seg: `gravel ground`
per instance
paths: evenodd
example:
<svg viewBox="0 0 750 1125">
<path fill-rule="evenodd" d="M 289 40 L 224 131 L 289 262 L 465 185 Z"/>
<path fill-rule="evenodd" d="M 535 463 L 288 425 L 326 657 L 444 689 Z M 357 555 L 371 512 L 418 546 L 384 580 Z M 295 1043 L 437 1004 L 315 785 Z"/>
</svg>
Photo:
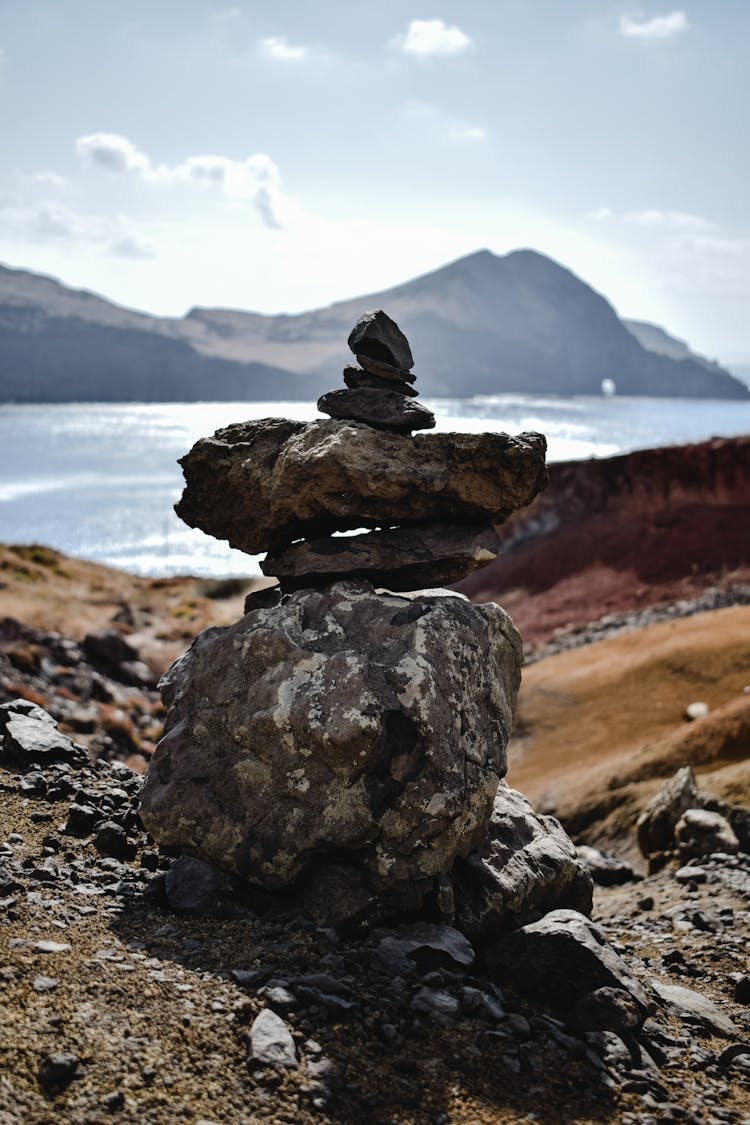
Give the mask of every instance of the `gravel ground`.
<svg viewBox="0 0 750 1125">
<path fill-rule="evenodd" d="M 445 960 L 396 968 L 383 957 L 384 931 L 344 939 L 311 923 L 256 917 L 239 907 L 235 918 L 208 918 L 168 912 L 143 893 L 165 862 L 152 850 L 136 816 L 138 775 L 102 761 L 93 767 L 48 766 L 26 774 L 0 769 L 0 1044 L 0 1125 L 143 1123 L 363 1122 L 426 1125 L 514 1122 L 750 1122 L 750 1016 L 745 947 L 750 901 L 750 856 L 715 858 L 687 877 L 667 869 L 645 880 L 598 890 L 595 911 L 614 945 L 642 981 L 683 985 L 718 1004 L 718 1016 L 732 1020 L 717 1031 L 715 1010 L 683 1016 L 672 1006 L 656 1005 L 639 1048 L 608 1032 L 582 1032 L 567 1024 L 560 1011 L 527 1001 L 497 974 Z M 284 1066 L 257 1043 L 255 1018 L 265 1009 L 277 1013 L 287 1040 Z"/>
<path fill-rule="evenodd" d="M 637 610 L 608 614 L 588 624 L 558 629 L 547 643 L 534 646 L 525 646 L 525 664 L 531 664 L 557 653 L 579 648 L 603 639 L 642 628 L 655 623 L 679 619 L 732 606 L 750 604 L 750 585 L 740 583 L 725 588 L 711 587 L 699 596 Z"/>
</svg>

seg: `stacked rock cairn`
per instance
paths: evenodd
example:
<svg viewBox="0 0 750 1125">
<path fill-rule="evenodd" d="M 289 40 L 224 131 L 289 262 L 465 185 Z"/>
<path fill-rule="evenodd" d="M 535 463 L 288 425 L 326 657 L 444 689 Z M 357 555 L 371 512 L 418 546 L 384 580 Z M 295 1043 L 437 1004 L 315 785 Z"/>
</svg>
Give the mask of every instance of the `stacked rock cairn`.
<svg viewBox="0 0 750 1125">
<path fill-rule="evenodd" d="M 261 568 L 280 584 L 248 596 L 241 621 L 203 632 L 161 682 L 170 713 L 143 790 L 141 816 L 160 847 L 204 860 L 238 878 L 262 900 L 274 899 L 303 914 L 333 922 L 370 921 L 404 913 L 453 921 L 467 932 L 529 921 L 555 906 L 590 907 L 591 883 L 557 821 L 534 814 L 526 800 L 505 786 L 506 749 L 520 678 L 522 643 L 508 615 L 494 603 L 476 605 L 444 587 L 493 558 L 498 546 L 493 526 L 530 501 L 546 483 L 545 440 L 541 434 L 413 434 L 434 426 L 434 416 L 416 401 L 410 344 L 383 310 L 363 315 L 348 338 L 359 364 L 344 368 L 345 388 L 322 395 L 317 407 L 331 417 L 307 423 L 271 418 L 231 425 L 198 442 L 181 461 L 187 485 L 176 510 L 185 522 L 252 554 L 268 552 Z"/>
</svg>

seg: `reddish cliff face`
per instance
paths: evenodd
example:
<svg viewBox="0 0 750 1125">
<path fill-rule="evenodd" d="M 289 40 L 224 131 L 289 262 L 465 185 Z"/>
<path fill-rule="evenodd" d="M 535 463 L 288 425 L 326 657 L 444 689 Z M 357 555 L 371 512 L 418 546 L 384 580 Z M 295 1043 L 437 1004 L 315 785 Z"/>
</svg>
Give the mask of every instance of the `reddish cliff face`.
<svg viewBox="0 0 750 1125">
<path fill-rule="evenodd" d="M 635 452 L 607 459 L 558 463 L 550 466 L 550 487 L 529 507 L 517 513 L 499 529 L 504 552 L 496 561 L 456 586 L 475 601 L 498 600 L 512 615 L 528 644 L 544 643 L 557 628 L 583 625 L 609 613 L 619 613 L 696 595 L 709 586 L 724 586 L 750 580 L 750 436 Z"/>
</svg>

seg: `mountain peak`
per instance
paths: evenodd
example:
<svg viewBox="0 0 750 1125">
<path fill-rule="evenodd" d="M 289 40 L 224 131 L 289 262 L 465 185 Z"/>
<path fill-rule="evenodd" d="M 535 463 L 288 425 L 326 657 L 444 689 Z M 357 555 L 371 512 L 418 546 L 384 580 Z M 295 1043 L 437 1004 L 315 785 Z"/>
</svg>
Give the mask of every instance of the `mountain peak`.
<svg viewBox="0 0 750 1125">
<path fill-rule="evenodd" d="M 563 265 L 529 247 L 500 256 L 483 247 L 432 272 L 383 292 L 367 294 L 307 313 L 271 316 L 237 310 L 196 308 L 179 320 L 159 319 L 120 308 L 96 296 L 23 271 L 0 271 L 0 401 L 193 401 L 205 399 L 312 399 L 329 388 L 337 370 L 349 359 L 345 342 L 353 323 L 367 310 L 382 308 L 399 324 L 412 345 L 423 393 L 444 396 L 510 393 L 599 394 L 603 378 L 615 380 L 618 394 L 748 398 L 748 388 L 717 366 L 703 364 L 691 355 L 675 358 L 641 346 L 605 299 Z"/>
</svg>

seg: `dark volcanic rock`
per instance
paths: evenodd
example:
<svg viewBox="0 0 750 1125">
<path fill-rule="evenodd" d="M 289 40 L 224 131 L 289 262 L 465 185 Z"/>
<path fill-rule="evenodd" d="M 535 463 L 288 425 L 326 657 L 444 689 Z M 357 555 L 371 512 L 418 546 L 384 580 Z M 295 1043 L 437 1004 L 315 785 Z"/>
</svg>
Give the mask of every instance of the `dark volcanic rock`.
<svg viewBox="0 0 750 1125">
<path fill-rule="evenodd" d="M 570 1015 L 571 1024 L 585 1030 L 612 1031 L 621 1035 L 638 1029 L 643 1021 L 643 1014 L 634 998 L 626 990 L 609 987 L 601 987 L 585 995 L 578 1001 Z"/>
<path fill-rule="evenodd" d="M 453 873 L 453 883 L 457 924 L 475 941 L 488 941 L 495 934 L 538 919 L 548 911 L 565 907 L 588 914 L 592 906 L 592 881 L 583 863 L 577 858 L 575 846 L 555 817 L 535 813 L 529 801 L 502 781 L 497 789 L 487 835 L 477 851 L 465 859 L 457 860 Z"/>
<path fill-rule="evenodd" d="M 226 905 L 234 900 L 238 889 L 235 880 L 205 861 L 187 855 L 176 858 L 166 873 L 164 884 L 165 897 L 168 905 L 173 909 L 181 912 L 222 917 L 226 912 Z"/>
<path fill-rule="evenodd" d="M 408 341 L 395 322 L 382 310 L 366 313 L 359 318 L 348 338 L 348 345 L 358 358 L 365 356 L 403 370 L 410 370 L 415 365 Z"/>
<path fill-rule="evenodd" d="M 86 635 L 83 642 L 83 648 L 86 655 L 93 664 L 102 664 L 108 667 L 115 667 L 124 662 L 134 661 L 138 659 L 138 652 L 118 630 L 104 629 Z"/>
<path fill-rule="evenodd" d="M 641 878 L 630 864 L 616 856 L 605 854 L 593 847 L 586 845 L 579 845 L 576 850 L 579 859 L 590 873 L 595 884 L 599 886 L 606 886 L 621 885 Z"/>
<path fill-rule="evenodd" d="M 409 433 L 416 430 L 430 429 L 435 426 L 435 416 L 425 407 L 395 390 L 381 390 L 369 387 L 343 389 L 327 392 L 318 400 L 317 407 L 320 412 L 335 418 L 363 422 L 376 428 L 389 430 L 399 433 Z"/>
<path fill-rule="evenodd" d="M 675 826 L 674 835 L 681 859 L 706 856 L 716 853 L 733 854 L 739 850 L 739 842 L 728 820 L 719 813 L 703 808 L 691 808 L 686 811 Z"/>
<path fill-rule="evenodd" d="M 365 371 L 374 375 L 378 376 L 386 380 L 415 383 L 416 377 L 413 372 L 399 369 L 390 364 L 380 361 L 374 359 L 365 355 L 356 355 L 357 361 Z"/>
<path fill-rule="evenodd" d="M 642 1020 L 648 1012 L 650 1004 L 648 993 L 610 945 L 601 929 L 589 919 L 574 910 L 554 910 L 538 921 L 526 926 L 505 938 L 493 952 L 499 967 L 506 973 L 518 988 L 564 1009 L 577 1004 L 586 994 L 602 988 L 610 988 L 625 992 L 636 1005 Z"/>
<path fill-rule="evenodd" d="M 385 391 L 395 391 L 408 397 L 417 397 L 418 391 L 408 383 L 399 379 L 396 372 L 392 377 L 373 373 L 353 365 L 347 365 L 343 370 L 344 381 L 347 387 L 354 388 L 373 388 Z"/>
<path fill-rule="evenodd" d="M 18 698 L 0 706 L 0 733 L 4 732 L 10 719 L 19 716 L 23 716 L 47 723 L 52 726 L 56 726 L 54 718 L 43 708 L 25 699 Z"/>
<path fill-rule="evenodd" d="M 413 437 L 375 429 L 362 423 L 321 420 L 308 424 L 278 419 L 265 419 L 230 426 L 199 442 L 181 461 L 187 485 L 175 511 L 184 521 L 248 553 L 258 553 L 302 537 L 313 538 L 337 530 L 443 521 L 500 522 L 516 509 L 529 502 L 546 483 L 545 440 L 541 434 L 426 434 Z"/>
<path fill-rule="evenodd" d="M 674 828 L 687 809 L 702 807 L 703 798 L 698 789 L 693 771 L 689 766 L 685 766 L 675 773 L 656 794 L 639 818 L 637 826 L 638 845 L 643 855 L 647 857 L 655 853 L 664 852 L 674 845 Z"/>
<path fill-rule="evenodd" d="M 750 850 L 750 810 L 722 801 L 699 789 L 691 767 L 685 766 L 676 772 L 654 796 L 639 818 L 637 827 L 639 848 L 643 854 L 654 862 L 663 862 L 666 856 L 678 850 L 682 858 L 707 855 L 716 851 L 730 853 Z"/>
<path fill-rule="evenodd" d="M 45 1055 L 41 1060 L 39 1067 L 39 1082 L 43 1089 L 52 1094 L 62 1091 L 76 1077 L 81 1061 L 77 1055 L 71 1052 L 59 1052 Z"/>
<path fill-rule="evenodd" d="M 316 888 L 318 904 L 308 903 L 312 913 L 356 914 L 375 893 L 388 908 L 417 907 L 440 875 L 482 841 L 499 778 L 506 771 L 505 747 L 520 676 L 520 640 L 508 616 L 494 604 L 473 606 L 461 597 L 376 595 L 367 583 L 349 582 L 288 595 L 276 609 L 256 609 L 232 627 L 207 629 L 165 677 L 165 700 L 172 705 L 165 735 L 155 753 L 142 794 L 142 819 L 160 846 L 192 853 L 269 890 L 285 890 L 299 881 Z"/>
<path fill-rule="evenodd" d="M 446 925 L 422 922 L 404 925 L 380 938 L 373 957 L 374 964 L 393 975 L 417 971 L 420 975 L 441 970 L 466 971 L 473 965 L 475 958 L 474 950 L 464 935 L 454 928 Z"/>
<path fill-rule="evenodd" d="M 479 566 L 485 565 L 496 556 L 497 535 L 491 526 L 459 524 L 436 524 L 419 528 L 397 528 L 375 531 L 354 536 L 334 537 L 296 543 L 277 553 L 270 553 L 260 565 L 264 574 L 278 576 L 285 589 L 316 585 L 355 576 L 365 577 L 375 585 L 395 590 L 415 590 L 449 585 Z"/>
<path fill-rule="evenodd" d="M 72 765 L 82 765 L 87 761 L 85 751 L 74 743 L 68 736 L 58 731 L 52 718 L 40 708 L 22 699 L 0 706 L 0 762 L 6 766 L 25 769 L 33 765 L 54 762 L 66 762 Z"/>
</svg>

